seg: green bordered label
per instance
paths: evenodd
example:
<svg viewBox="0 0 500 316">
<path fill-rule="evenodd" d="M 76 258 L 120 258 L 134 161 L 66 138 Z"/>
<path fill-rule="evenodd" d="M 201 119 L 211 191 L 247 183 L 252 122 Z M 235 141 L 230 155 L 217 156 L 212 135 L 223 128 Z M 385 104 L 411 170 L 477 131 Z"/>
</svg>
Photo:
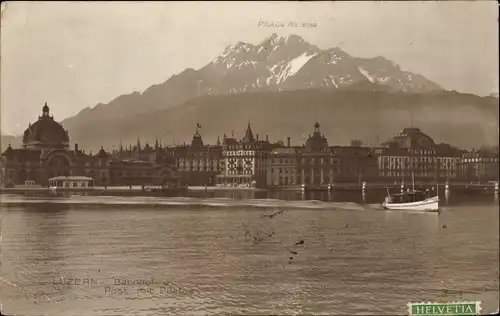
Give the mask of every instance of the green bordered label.
<svg viewBox="0 0 500 316">
<path fill-rule="evenodd" d="M 439 303 L 433 303 L 429 302 L 425 303 L 408 303 L 408 312 L 409 316 L 451 316 L 480 315 L 481 308 L 480 301 L 474 301 L 472 302 L 461 302 Z"/>
</svg>

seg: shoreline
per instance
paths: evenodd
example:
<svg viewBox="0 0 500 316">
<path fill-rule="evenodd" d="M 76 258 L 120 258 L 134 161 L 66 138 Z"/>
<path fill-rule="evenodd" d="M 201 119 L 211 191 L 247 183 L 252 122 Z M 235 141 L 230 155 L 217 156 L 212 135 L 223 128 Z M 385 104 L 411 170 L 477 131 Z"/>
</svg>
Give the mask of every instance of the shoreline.
<svg viewBox="0 0 500 316">
<path fill-rule="evenodd" d="M 132 194 L 144 193 L 144 195 L 159 194 L 176 194 L 188 192 L 212 192 L 249 191 L 253 192 L 276 191 L 304 191 L 308 192 L 317 191 L 363 191 L 388 189 L 392 191 L 401 189 L 401 185 L 378 183 L 366 183 L 363 189 L 363 184 L 353 183 L 336 183 L 330 187 L 325 185 L 311 187 L 298 185 L 265 187 L 267 188 L 223 186 L 188 186 L 185 188 L 175 188 L 156 191 L 143 190 L 141 186 L 107 186 L 109 187 L 98 186 L 91 188 L 60 188 L 55 191 L 47 187 L 28 187 L 22 186 L 11 188 L 6 188 L 0 187 L 0 194 L 30 193 L 83 192 L 87 192 L 97 194 L 119 194 L 134 193 Z M 445 184 L 439 184 L 439 190 L 465 190 L 476 191 L 478 190 L 487 191 L 491 190 L 495 192 L 499 191 L 498 183 L 483 183 L 479 184 L 469 183 L 449 183 L 447 188 Z M 415 189 L 423 189 L 438 188 L 436 184 L 428 183 L 415 183 Z M 412 188 L 411 183 L 404 188 Z"/>
</svg>

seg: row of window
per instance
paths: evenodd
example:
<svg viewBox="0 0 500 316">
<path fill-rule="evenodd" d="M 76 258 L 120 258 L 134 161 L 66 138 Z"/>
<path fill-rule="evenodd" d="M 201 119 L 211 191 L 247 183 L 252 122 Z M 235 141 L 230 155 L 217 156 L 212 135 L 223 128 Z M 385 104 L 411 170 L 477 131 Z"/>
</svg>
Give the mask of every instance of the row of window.
<svg viewBox="0 0 500 316">
<path fill-rule="evenodd" d="M 497 158 L 465 158 L 461 160 L 461 162 L 466 163 L 481 163 L 494 162 L 498 163 L 499 161 L 499 159 Z"/>
<path fill-rule="evenodd" d="M 271 159 L 271 164 L 295 164 L 296 162 L 296 160 L 294 159 L 289 160 L 287 159 Z"/>
<path fill-rule="evenodd" d="M 321 175 L 321 171 L 319 170 L 311 171 L 313 170 L 299 170 L 282 168 L 271 168 L 271 174 L 296 174 L 313 174 L 313 173 L 319 176 Z M 358 168 L 333 168 L 335 169 L 327 170 L 323 170 L 323 175 L 325 176 L 331 173 L 337 175 L 337 176 L 343 174 L 353 175 L 363 173 L 363 170 Z"/>
<path fill-rule="evenodd" d="M 381 169 L 387 170 L 390 169 L 402 170 L 407 169 L 417 169 L 430 170 L 449 169 L 453 170 L 455 169 L 455 165 L 449 165 L 449 166 L 446 164 L 442 165 L 438 168 L 437 168 L 433 165 L 418 165 L 408 166 L 397 164 L 387 164 L 389 165 L 381 166 Z"/>
<path fill-rule="evenodd" d="M 425 150 L 410 150 L 410 153 L 414 154 L 427 155 L 434 155 L 435 153 L 435 151 L 433 150 L 427 150 L 423 149 Z"/>
<path fill-rule="evenodd" d="M 295 169 L 287 168 L 276 168 L 276 172 L 279 173 L 294 173 L 295 171 Z M 271 173 L 274 173 L 275 172 L 275 168 L 271 168 Z"/>
<path fill-rule="evenodd" d="M 388 162 L 389 161 L 393 162 L 396 161 L 400 162 L 402 161 L 407 162 L 411 160 L 411 161 L 416 162 L 418 161 L 423 162 L 439 162 L 444 161 L 442 162 L 449 161 L 451 162 L 456 161 L 460 161 L 460 158 L 456 158 L 436 157 L 419 157 L 421 158 L 416 157 L 412 157 L 411 159 L 408 157 L 382 157 L 384 162 Z"/>
<path fill-rule="evenodd" d="M 202 166 L 195 167 L 191 167 L 185 166 L 187 167 L 178 167 L 177 170 L 182 171 L 219 171 L 225 169 L 221 167 L 215 167 L 211 168 L 210 166 L 206 166 L 200 167 Z"/>
<path fill-rule="evenodd" d="M 236 170 L 228 170 L 227 174 L 230 175 L 253 175 L 253 174 L 252 170 L 244 170 L 240 171 Z"/>
<path fill-rule="evenodd" d="M 413 173 L 414 177 L 426 177 L 445 176 L 449 176 L 453 177 L 457 174 L 453 171 L 448 171 L 446 172 L 441 172 L 437 173 L 431 172 L 419 172 Z M 404 176 L 411 177 L 412 173 L 404 172 L 385 172 L 381 171 L 380 176 L 387 177 L 402 177 Z"/>
<path fill-rule="evenodd" d="M 202 159 L 198 160 L 188 159 L 177 159 L 176 163 L 198 163 L 202 164 L 203 163 L 207 164 L 211 163 L 214 164 L 223 163 L 223 161 L 215 159 L 209 160 L 211 159 Z"/>
<path fill-rule="evenodd" d="M 228 156 L 251 156 L 255 155 L 255 151 L 228 151 L 223 153 L 225 154 L 223 155 Z"/>
</svg>

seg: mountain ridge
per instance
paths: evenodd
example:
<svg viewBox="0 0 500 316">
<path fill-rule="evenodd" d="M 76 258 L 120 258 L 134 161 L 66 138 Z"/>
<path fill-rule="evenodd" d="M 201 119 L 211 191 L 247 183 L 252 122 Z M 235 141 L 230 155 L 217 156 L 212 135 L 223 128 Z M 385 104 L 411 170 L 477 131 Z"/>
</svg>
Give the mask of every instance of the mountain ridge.
<svg viewBox="0 0 500 316">
<path fill-rule="evenodd" d="M 239 140 L 242 136 L 249 121 L 255 134 L 259 133 L 262 140 L 267 134 L 271 140 L 283 140 L 286 144 L 286 137 L 291 137 L 293 145 L 303 144 L 315 121 L 320 121 L 322 133 L 327 137 L 330 144 L 349 145 L 351 140 L 358 139 L 367 145 L 378 145 L 411 124 L 410 116 L 413 117 L 413 126 L 418 127 L 437 142 L 444 142 L 470 149 L 490 144 L 498 144 L 498 99 L 446 91 L 438 91 L 425 94 L 396 92 L 379 90 L 375 91 L 313 89 L 275 92 L 249 92 L 227 95 L 205 95 L 171 108 L 153 110 L 128 118 L 115 120 L 112 125 L 106 121 L 89 123 L 81 122 L 70 127 L 63 123 L 63 128 L 68 129 L 71 142 L 79 144 L 80 148 L 97 152 L 101 145 L 109 151 L 121 144 L 135 144 L 139 138 L 142 144 L 154 144 L 157 138 L 161 144 L 190 143 L 198 122 L 203 126 L 200 132 L 205 143 L 215 144 L 218 137 L 234 133 Z M 12 144 L 13 148 L 20 146 L 20 137 Z"/>
<path fill-rule="evenodd" d="M 101 120 L 105 118 L 111 120 L 122 117 L 136 115 L 154 109 L 164 109 L 184 103 L 190 99 L 206 94 L 228 94 L 253 91 L 278 91 L 311 88 L 342 89 L 354 84 L 364 83 L 364 89 L 371 89 L 371 85 L 381 84 L 390 90 L 399 91 L 425 92 L 443 90 L 440 86 L 420 75 L 402 71 L 400 66 L 382 57 L 366 58 L 353 57 L 336 47 L 323 50 L 305 41 L 298 35 L 278 36 L 274 33 L 257 45 L 241 42 L 227 46 L 221 54 L 199 69 L 188 68 L 161 83 L 150 86 L 141 93 L 137 91 L 119 96 L 106 104 L 100 103 L 92 108 L 88 107 L 81 110 L 78 114 L 63 121 L 66 125 L 72 125 L 74 120 Z"/>
<path fill-rule="evenodd" d="M 73 143 L 79 143 L 80 147 L 97 151 L 102 145 L 109 150 L 120 143 L 135 144 L 138 138 L 151 143 L 169 131 L 164 139 L 189 142 L 198 121 L 206 128 L 202 131 L 205 142 L 215 143 L 217 136 L 246 127 L 249 119 L 253 121 L 258 132 L 277 140 L 289 136 L 296 141 L 309 131 L 315 120 L 323 119 L 325 134 L 332 144 L 349 144 L 350 139 L 360 139 L 367 143 L 379 143 L 371 136 L 395 134 L 409 124 L 409 112 L 413 111 L 414 123 L 420 122 L 423 131 L 453 144 L 458 143 L 465 148 L 498 142 L 491 134 L 498 131 L 498 99 L 448 91 L 421 75 L 401 70 L 400 66 L 380 56 L 369 58 L 352 57 L 337 47 L 322 49 L 305 41 L 297 35 L 281 36 L 274 34 L 257 45 L 241 42 L 227 46 L 221 54 L 197 70 L 190 67 L 161 83 L 153 85 L 143 91 L 120 95 L 106 104 L 100 103 L 94 107 L 82 109 L 78 114 L 61 122 Z M 454 117 L 457 123 L 448 123 L 449 117 Z"/>
</svg>

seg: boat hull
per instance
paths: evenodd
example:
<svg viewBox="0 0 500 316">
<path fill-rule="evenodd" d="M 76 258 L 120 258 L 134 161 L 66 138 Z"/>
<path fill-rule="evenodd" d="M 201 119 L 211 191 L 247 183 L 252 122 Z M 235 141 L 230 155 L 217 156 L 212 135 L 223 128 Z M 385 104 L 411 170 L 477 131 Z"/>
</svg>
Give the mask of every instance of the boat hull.
<svg viewBox="0 0 500 316">
<path fill-rule="evenodd" d="M 385 202 L 381 205 L 385 208 L 383 209 L 394 210 L 399 210 L 422 211 L 438 211 L 439 207 L 439 197 L 436 196 L 422 201 L 406 203 L 391 203 Z"/>
</svg>

